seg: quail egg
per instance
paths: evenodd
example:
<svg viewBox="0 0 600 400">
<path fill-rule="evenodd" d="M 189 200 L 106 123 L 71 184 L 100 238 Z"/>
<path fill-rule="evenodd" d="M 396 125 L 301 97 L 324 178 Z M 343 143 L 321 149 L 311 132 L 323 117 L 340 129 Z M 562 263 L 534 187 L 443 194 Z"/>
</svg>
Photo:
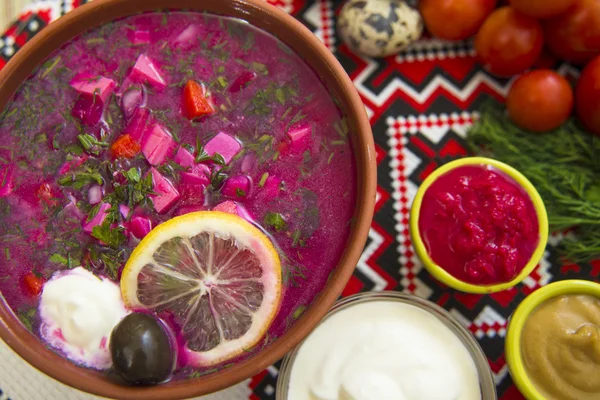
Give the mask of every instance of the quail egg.
<svg viewBox="0 0 600 400">
<path fill-rule="evenodd" d="M 423 21 L 418 11 L 403 0 L 349 0 L 341 10 L 338 21 L 338 29 L 341 37 L 355 52 L 372 57 L 383 57 L 395 54 L 416 40 L 420 38 L 423 30 Z"/>
</svg>

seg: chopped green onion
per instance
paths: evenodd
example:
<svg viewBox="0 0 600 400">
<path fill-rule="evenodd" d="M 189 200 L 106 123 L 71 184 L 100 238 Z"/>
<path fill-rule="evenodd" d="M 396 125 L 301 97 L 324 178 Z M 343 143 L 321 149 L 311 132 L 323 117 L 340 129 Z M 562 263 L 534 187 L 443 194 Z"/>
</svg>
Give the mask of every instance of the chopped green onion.
<svg viewBox="0 0 600 400">
<path fill-rule="evenodd" d="M 258 185 L 259 188 L 262 188 L 265 184 L 269 176 L 269 173 L 267 172 L 265 172 L 261 177 L 259 182 Z"/>
</svg>

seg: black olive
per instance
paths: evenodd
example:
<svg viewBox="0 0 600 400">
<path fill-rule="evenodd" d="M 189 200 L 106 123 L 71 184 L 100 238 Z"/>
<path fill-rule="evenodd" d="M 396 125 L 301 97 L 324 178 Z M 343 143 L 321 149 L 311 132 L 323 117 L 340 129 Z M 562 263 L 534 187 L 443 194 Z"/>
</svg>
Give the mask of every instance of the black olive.
<svg viewBox="0 0 600 400">
<path fill-rule="evenodd" d="M 164 325 L 151 315 L 140 313 L 131 313 L 121 320 L 112 331 L 110 341 L 110 348 L 114 369 L 125 381 L 131 384 L 147 385 L 161 383 L 168 379 L 173 371 L 175 354 L 171 345 L 171 341 Z"/>
</svg>

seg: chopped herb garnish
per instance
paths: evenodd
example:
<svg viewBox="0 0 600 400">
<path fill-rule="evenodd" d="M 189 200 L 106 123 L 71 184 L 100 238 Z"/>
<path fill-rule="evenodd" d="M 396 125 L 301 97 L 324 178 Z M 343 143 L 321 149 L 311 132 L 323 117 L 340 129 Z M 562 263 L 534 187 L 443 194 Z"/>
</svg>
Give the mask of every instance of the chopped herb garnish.
<svg viewBox="0 0 600 400">
<path fill-rule="evenodd" d="M 89 171 L 84 171 L 71 174 L 59 179 L 58 184 L 62 186 L 72 186 L 76 190 L 80 190 L 86 185 L 92 183 L 102 184 L 103 180 L 102 176 L 96 171 L 93 172 Z"/>
<path fill-rule="evenodd" d="M 52 60 L 50 60 L 43 64 L 42 68 L 44 68 L 44 72 L 41 74 L 40 78 L 42 79 L 46 77 L 56 66 L 61 60 L 60 56 Z"/>
<path fill-rule="evenodd" d="M 33 319 L 35 316 L 37 312 L 36 308 L 32 308 L 25 311 L 22 311 L 18 313 L 18 317 L 22 324 L 30 331 L 32 330 L 33 326 Z"/>
<path fill-rule="evenodd" d="M 287 224 L 285 220 L 281 214 L 271 212 L 267 212 L 264 218 L 264 223 L 267 227 L 272 228 L 277 232 L 281 231 L 287 228 Z"/>
<path fill-rule="evenodd" d="M 140 182 L 141 178 L 140 172 L 138 168 L 130 168 L 129 170 L 123 173 L 123 174 L 127 180 L 131 183 L 136 183 Z"/>
<path fill-rule="evenodd" d="M 11 260 L 11 256 L 10 249 L 7 247 L 4 248 L 5 256 L 6 261 L 10 261 Z"/>
<path fill-rule="evenodd" d="M 270 173 L 266 172 L 264 173 L 263 173 L 258 184 L 258 187 L 261 188 L 264 186 L 269 176 L 269 174 Z"/>
<path fill-rule="evenodd" d="M 49 261 L 55 263 L 61 264 L 66 266 L 70 263 L 69 262 L 68 258 L 67 258 L 62 255 L 58 253 L 57 253 L 50 255 Z"/>
<path fill-rule="evenodd" d="M 329 156 L 327 162 L 327 164 L 330 164 L 333 158 L 335 153 L 333 151 Z"/>
<path fill-rule="evenodd" d="M 89 39 L 85 42 L 88 44 L 99 44 L 104 43 L 107 41 L 103 38 L 91 38 L 93 39 Z"/>
<path fill-rule="evenodd" d="M 296 123 L 304 119 L 307 116 L 304 114 L 302 114 L 302 110 L 299 110 L 293 117 L 290 122 L 286 125 L 285 131 L 287 132 L 290 127 Z"/>
<path fill-rule="evenodd" d="M 92 231 L 92 236 L 97 239 L 103 242 L 107 245 L 111 247 L 116 248 L 122 245 L 125 241 L 126 237 L 123 233 L 123 228 L 119 227 L 111 228 L 112 223 L 107 217 L 103 224 L 99 226 L 95 226 Z"/>
<path fill-rule="evenodd" d="M 332 145 L 344 145 L 347 143 L 343 140 L 334 140 L 330 142 Z"/>
<path fill-rule="evenodd" d="M 264 64 L 257 62 L 253 61 L 251 64 L 252 69 L 257 73 L 263 75 L 268 75 L 269 73 L 268 69 L 267 68 Z"/>
<path fill-rule="evenodd" d="M 342 138 L 344 138 L 348 135 L 349 131 L 347 123 L 346 118 L 341 118 L 341 120 L 334 123 L 334 127 L 338 133 Z"/>
<path fill-rule="evenodd" d="M 6 113 L 2 116 L 2 120 L 9 118 L 17 113 L 17 108 L 13 108 L 12 110 Z"/>
<path fill-rule="evenodd" d="M 228 83 L 227 79 L 223 76 L 221 76 L 217 77 L 217 81 L 221 87 L 222 88 L 226 88 L 228 84 Z"/>
<path fill-rule="evenodd" d="M 285 92 L 283 88 L 277 88 L 275 92 L 275 96 L 278 101 L 281 105 L 285 104 L 286 96 Z"/>
<path fill-rule="evenodd" d="M 242 189 L 238 188 L 236 188 L 236 196 L 239 197 L 244 197 L 246 196 L 246 192 Z"/>
<path fill-rule="evenodd" d="M 278 151 L 276 151 L 273 156 L 272 160 L 275 161 L 277 161 L 280 155 L 280 152 Z"/>
<path fill-rule="evenodd" d="M 292 243 L 292 247 L 297 247 L 298 245 L 302 246 L 304 245 L 304 241 L 301 238 L 301 234 L 300 230 L 296 229 L 292 234 L 292 238 L 293 242 Z"/>
<path fill-rule="evenodd" d="M 99 155 L 103 148 L 107 148 L 110 144 L 97 140 L 94 136 L 87 134 L 82 134 L 77 136 L 79 141 L 86 152 L 96 155 Z"/>
<path fill-rule="evenodd" d="M 251 32 L 246 32 L 246 39 L 242 47 L 243 50 L 246 51 L 250 50 L 254 44 L 255 40 L 254 35 L 254 33 L 250 31 Z"/>
<path fill-rule="evenodd" d="M 295 320 L 299 318 L 304 312 L 306 310 L 306 306 L 302 305 L 300 305 L 294 311 L 292 315 L 293 319 Z"/>
</svg>

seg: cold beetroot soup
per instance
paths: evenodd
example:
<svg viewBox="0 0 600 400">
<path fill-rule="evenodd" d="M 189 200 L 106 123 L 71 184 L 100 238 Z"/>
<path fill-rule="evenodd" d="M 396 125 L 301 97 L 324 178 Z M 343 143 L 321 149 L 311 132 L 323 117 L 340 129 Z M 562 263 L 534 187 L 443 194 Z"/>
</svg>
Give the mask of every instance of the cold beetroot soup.
<svg viewBox="0 0 600 400">
<path fill-rule="evenodd" d="M 57 345 L 74 333 L 54 328 L 55 341 L 48 339 L 48 322 L 42 321 L 40 299 L 51 281 L 54 305 L 66 302 L 61 293 L 96 293 L 99 297 L 66 303 L 102 302 L 111 327 L 133 310 L 123 310 L 118 288 L 123 268 L 133 250 L 152 229 L 175 217 L 198 211 L 214 210 L 236 215 L 254 224 L 270 239 L 281 261 L 282 293 L 278 312 L 261 341 L 238 356 L 207 367 L 191 363 L 179 356 L 172 379 L 202 376 L 233 364 L 238 358 L 247 358 L 287 331 L 320 291 L 342 255 L 349 233 L 356 197 L 356 173 L 348 126 L 330 93 L 314 72 L 281 41 L 241 20 L 194 12 L 155 12 L 128 17 L 87 32 L 57 50 L 24 82 L 0 118 L 0 252 L 0 291 L 23 325 L 58 353 L 86 367 L 109 371 L 107 336 L 101 336 L 93 361 L 74 341 L 68 346 Z M 160 337 L 165 327 L 175 348 L 198 332 L 182 331 L 183 316 L 163 311 L 154 314 L 160 325 L 138 318 Z M 78 289 L 64 277 L 86 283 Z M 51 318 L 55 310 L 47 307 L 42 312 Z M 234 334 L 219 327 L 220 336 Z M 99 301 L 110 291 L 109 301 Z"/>
<path fill-rule="evenodd" d="M 454 277 L 464 282 L 479 285 L 489 285 L 508 282 L 515 278 L 525 267 L 531 258 L 539 242 L 539 226 L 536 211 L 529 195 L 516 181 L 502 171 L 488 165 L 469 165 L 455 168 L 438 177 L 424 193 L 418 220 L 420 234 L 429 255 L 434 262 Z"/>
</svg>

